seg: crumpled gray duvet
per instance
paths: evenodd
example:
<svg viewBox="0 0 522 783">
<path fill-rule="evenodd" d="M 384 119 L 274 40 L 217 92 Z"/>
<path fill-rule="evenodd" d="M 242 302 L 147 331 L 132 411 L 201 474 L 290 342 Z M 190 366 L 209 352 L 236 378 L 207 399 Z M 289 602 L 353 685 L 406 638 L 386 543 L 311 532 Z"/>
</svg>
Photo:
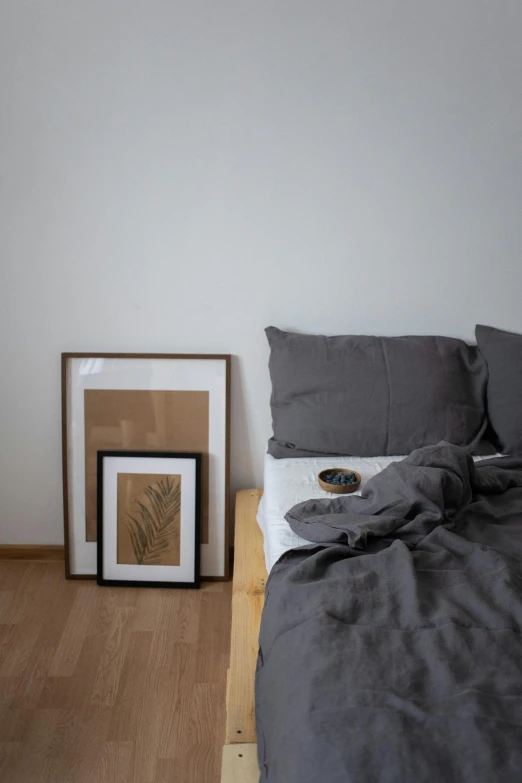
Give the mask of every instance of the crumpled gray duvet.
<svg viewBox="0 0 522 783">
<path fill-rule="evenodd" d="M 269 576 L 260 633 L 260 647 L 256 680 L 256 714 L 261 783 L 496 783 L 522 781 L 522 459 L 496 458 L 475 464 L 464 450 L 444 443 L 415 451 L 403 461 L 394 463 L 368 482 L 361 497 L 339 496 L 332 500 L 310 500 L 291 509 L 286 518 L 294 531 L 314 543 L 283 555 Z"/>
</svg>

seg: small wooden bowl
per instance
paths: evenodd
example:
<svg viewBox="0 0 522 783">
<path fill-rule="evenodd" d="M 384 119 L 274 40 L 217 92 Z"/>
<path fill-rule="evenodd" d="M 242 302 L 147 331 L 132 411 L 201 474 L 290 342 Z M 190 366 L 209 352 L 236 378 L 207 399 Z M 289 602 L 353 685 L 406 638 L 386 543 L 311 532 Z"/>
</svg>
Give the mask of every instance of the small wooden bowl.
<svg viewBox="0 0 522 783">
<path fill-rule="evenodd" d="M 321 488 L 327 492 L 337 494 L 348 494 L 354 492 L 360 487 L 361 477 L 358 472 L 350 469 L 334 468 L 329 468 L 320 472 L 318 476 L 318 481 Z M 356 478 L 356 483 L 345 485 L 331 484 L 324 480 L 325 475 L 334 471 L 346 474 L 354 474 Z"/>
</svg>

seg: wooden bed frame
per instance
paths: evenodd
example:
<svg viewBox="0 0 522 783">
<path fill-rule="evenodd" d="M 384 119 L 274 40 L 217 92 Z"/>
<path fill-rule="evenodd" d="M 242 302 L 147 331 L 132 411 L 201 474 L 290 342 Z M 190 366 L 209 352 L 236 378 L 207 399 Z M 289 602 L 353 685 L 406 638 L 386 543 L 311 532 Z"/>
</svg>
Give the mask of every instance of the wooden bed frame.
<svg viewBox="0 0 522 783">
<path fill-rule="evenodd" d="M 249 489 L 237 492 L 235 523 L 231 643 L 229 668 L 227 673 L 226 722 L 225 744 L 223 748 L 221 783 L 258 783 L 259 779 L 255 725 L 254 696 L 254 677 L 258 648 L 258 636 L 267 575 L 263 549 L 263 537 L 255 518 L 262 490 Z"/>
</svg>

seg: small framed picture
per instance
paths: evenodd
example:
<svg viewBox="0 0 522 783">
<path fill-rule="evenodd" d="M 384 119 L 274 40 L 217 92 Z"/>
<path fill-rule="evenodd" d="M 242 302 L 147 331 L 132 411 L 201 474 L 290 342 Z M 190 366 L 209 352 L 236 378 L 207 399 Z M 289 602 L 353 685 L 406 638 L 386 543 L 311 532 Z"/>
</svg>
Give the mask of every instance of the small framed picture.
<svg viewBox="0 0 522 783">
<path fill-rule="evenodd" d="M 200 525 L 201 503 L 201 454 L 172 452 L 116 451 L 99 450 L 97 454 L 97 582 L 101 585 L 117 585 L 166 588 L 200 588 Z"/>
</svg>

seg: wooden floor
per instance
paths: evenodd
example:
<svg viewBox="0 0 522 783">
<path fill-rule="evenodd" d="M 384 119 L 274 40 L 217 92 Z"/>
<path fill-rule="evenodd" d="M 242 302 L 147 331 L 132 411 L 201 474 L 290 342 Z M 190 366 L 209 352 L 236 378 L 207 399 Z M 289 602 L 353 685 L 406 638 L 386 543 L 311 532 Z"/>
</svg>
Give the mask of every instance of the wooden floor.
<svg viewBox="0 0 522 783">
<path fill-rule="evenodd" d="M 65 581 L 62 563 L 0 561 L 0 780 L 19 783 L 219 783 L 221 755 L 224 740 L 226 671 L 229 663 L 231 583 L 207 583 L 198 591 L 98 587 L 93 581 Z"/>
</svg>

